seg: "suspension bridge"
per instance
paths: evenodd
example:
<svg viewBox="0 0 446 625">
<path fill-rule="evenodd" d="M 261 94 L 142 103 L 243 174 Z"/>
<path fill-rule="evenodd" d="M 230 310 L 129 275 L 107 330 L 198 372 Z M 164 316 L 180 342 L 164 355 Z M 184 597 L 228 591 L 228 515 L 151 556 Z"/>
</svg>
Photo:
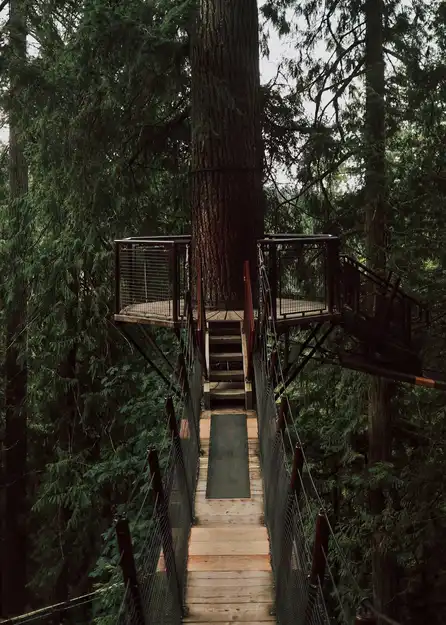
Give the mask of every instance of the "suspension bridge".
<svg viewBox="0 0 446 625">
<path fill-rule="evenodd" d="M 439 373 L 426 373 L 423 350 L 431 319 L 428 308 L 403 290 L 397 276 L 379 276 L 353 258 L 340 254 L 338 238 L 331 236 L 270 235 L 258 242 L 258 265 L 254 279 L 248 263 L 243 267 L 245 288 L 244 309 L 234 310 L 207 299 L 199 266 L 193 278 L 190 236 L 131 238 L 115 241 L 116 324 L 166 384 L 165 435 L 158 449 L 148 450 L 147 467 L 150 478 L 149 497 L 139 512 L 151 523 L 142 545 L 134 543 L 127 518 L 117 519 L 116 534 L 124 583 L 122 603 L 115 621 L 121 625 L 233 623 L 278 623 L 282 625 L 373 625 L 395 622 L 378 612 L 363 594 L 346 561 L 326 498 L 320 495 L 324 486 L 315 478 L 298 431 L 287 391 L 311 359 L 404 382 L 445 390 L 446 383 Z M 155 339 L 151 326 L 171 327 L 178 339 L 178 357 L 170 377 L 153 361 L 152 352 L 170 365 Z M 69 605 L 57 609 L 65 614 Z"/>
</svg>

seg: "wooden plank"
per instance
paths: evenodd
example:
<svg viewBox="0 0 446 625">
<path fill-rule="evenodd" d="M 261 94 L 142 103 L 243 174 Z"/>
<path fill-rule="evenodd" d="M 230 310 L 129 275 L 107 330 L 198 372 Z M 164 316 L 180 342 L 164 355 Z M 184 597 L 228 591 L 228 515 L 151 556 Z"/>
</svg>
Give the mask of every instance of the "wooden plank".
<svg viewBox="0 0 446 625">
<path fill-rule="evenodd" d="M 257 419 L 247 418 L 246 423 L 247 423 L 248 441 L 258 443 L 258 426 Z M 203 419 L 200 423 L 200 438 L 204 446 L 210 438 L 210 429 L 211 419 Z M 233 411 L 232 414 L 233 414 L 237 411 Z"/>
<path fill-rule="evenodd" d="M 252 526 L 264 526 L 264 517 L 263 513 L 261 514 L 231 515 L 225 514 L 208 514 L 204 513 L 200 515 L 196 514 L 196 525 L 204 527 L 215 527 L 239 525 Z"/>
<path fill-rule="evenodd" d="M 223 509 L 230 509 L 232 514 L 243 514 L 243 509 L 246 503 L 252 504 L 257 501 L 262 508 L 263 497 L 263 493 L 257 493 L 255 494 L 251 493 L 251 498 L 239 499 L 207 499 L 204 490 L 196 493 L 196 505 L 209 505 L 209 511 L 215 510 L 219 512 Z M 240 509 L 236 502 L 240 502 L 242 509 Z M 226 502 L 232 502 L 230 503 L 224 503 Z"/>
<path fill-rule="evenodd" d="M 261 571 L 271 571 L 270 555 L 249 555 L 231 556 L 219 555 L 215 556 L 201 555 L 193 555 L 188 557 L 188 571 L 246 571 L 250 570 Z"/>
<path fill-rule="evenodd" d="M 188 616 L 184 620 L 185 623 L 201 622 L 203 623 L 220 622 L 255 622 L 257 623 L 266 621 L 271 622 L 272 618 L 271 611 L 273 606 L 264 603 L 258 604 L 243 604 L 217 605 L 211 603 L 206 605 L 202 604 L 191 604 Z"/>
<path fill-rule="evenodd" d="M 188 587 L 186 598 L 186 604 L 199 603 L 225 604 L 232 603 L 267 603 L 271 604 L 273 601 L 273 592 L 271 583 L 260 585 L 257 583 L 253 586 L 246 587 L 246 585 L 241 586 L 239 581 L 238 585 L 228 586 L 214 586 L 206 587 L 198 586 Z"/>
<path fill-rule="evenodd" d="M 250 474 L 250 481 L 251 495 L 263 495 L 263 483 L 262 479 L 256 478 L 252 479 Z M 203 474 L 203 475 L 199 477 L 197 485 L 197 492 L 205 492 L 207 485 L 207 475 Z"/>
<path fill-rule="evenodd" d="M 249 586 L 260 584 L 273 584 L 272 571 L 266 571 L 250 570 L 248 571 L 196 571 L 188 573 L 187 580 L 188 587 L 198 586 L 202 587 L 213 586 L 218 587 L 219 585 L 230 586 L 238 586 L 241 584 Z"/>
<path fill-rule="evenodd" d="M 251 528 L 241 527 L 239 528 L 235 527 L 227 528 L 223 527 L 219 528 L 204 528 L 192 526 L 190 541 L 203 542 L 215 541 L 217 539 L 220 541 L 237 541 L 244 542 L 252 540 L 257 541 L 268 540 L 267 528 L 259 526 Z"/>
<path fill-rule="evenodd" d="M 200 419 L 204 420 L 209 418 L 210 420 L 211 414 L 234 414 L 234 409 L 228 408 L 217 408 L 212 410 L 203 410 L 201 413 Z M 257 416 L 255 411 L 253 410 L 237 409 L 237 414 L 245 414 L 249 418 L 254 418 L 257 422 Z"/>
<path fill-rule="evenodd" d="M 201 511 L 211 515 L 214 514 L 225 514 L 233 516 L 243 516 L 254 513 L 259 513 L 263 512 L 262 498 L 260 496 L 256 498 L 242 499 L 212 499 L 204 500 L 198 499 L 196 503 L 196 512 L 199 517 Z"/>
<path fill-rule="evenodd" d="M 189 557 L 194 556 L 246 556 L 250 555 L 255 556 L 259 555 L 264 556 L 269 555 L 270 551 L 269 545 L 269 541 L 267 540 L 255 541 L 249 540 L 244 542 L 236 541 L 232 542 L 228 541 L 224 542 L 219 542 L 215 541 L 209 542 L 196 542 L 191 539 L 189 546 Z"/>
</svg>

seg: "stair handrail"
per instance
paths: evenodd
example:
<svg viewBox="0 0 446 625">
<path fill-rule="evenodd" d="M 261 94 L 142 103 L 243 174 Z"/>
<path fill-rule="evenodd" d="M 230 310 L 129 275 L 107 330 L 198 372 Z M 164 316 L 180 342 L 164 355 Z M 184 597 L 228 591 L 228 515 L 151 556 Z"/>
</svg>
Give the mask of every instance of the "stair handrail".
<svg viewBox="0 0 446 625">
<path fill-rule="evenodd" d="M 203 370 L 204 378 L 208 380 L 208 372 L 206 360 L 206 315 L 204 298 L 204 294 L 201 263 L 200 260 L 197 264 L 197 339 Z"/>
<path fill-rule="evenodd" d="M 252 376 L 253 358 L 253 351 L 255 331 L 253 300 L 249 261 L 244 261 L 244 312 L 243 329 L 245 336 L 247 356 L 247 379 L 250 380 Z"/>
<path fill-rule="evenodd" d="M 347 263 L 357 268 L 358 271 L 370 279 L 376 284 L 384 288 L 386 293 L 387 293 L 393 290 L 393 297 L 409 303 L 416 307 L 418 311 L 418 321 L 427 325 L 429 324 L 429 310 L 428 306 L 403 290 L 399 285 L 395 287 L 390 281 L 368 267 L 364 264 L 349 255 L 342 255 L 341 258 L 342 263 Z"/>
</svg>

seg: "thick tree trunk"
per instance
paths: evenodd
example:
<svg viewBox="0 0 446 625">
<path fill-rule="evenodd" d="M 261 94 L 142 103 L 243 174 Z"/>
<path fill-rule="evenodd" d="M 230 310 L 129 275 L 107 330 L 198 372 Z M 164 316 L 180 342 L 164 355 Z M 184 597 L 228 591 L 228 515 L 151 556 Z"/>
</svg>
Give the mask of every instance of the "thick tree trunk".
<svg viewBox="0 0 446 625">
<path fill-rule="evenodd" d="M 385 69 L 383 49 L 383 0 L 365 0 L 366 26 L 366 96 L 365 129 L 366 170 L 365 179 L 366 209 L 366 246 L 369 266 L 378 273 L 385 273 L 388 241 L 386 220 L 387 210 L 385 136 Z M 391 406 L 392 386 L 384 379 L 374 377 L 370 380 L 368 413 L 369 419 L 369 466 L 381 462 L 390 462 L 392 453 L 391 418 Z M 378 530 L 373 534 L 372 557 L 374 605 L 378 611 L 389 616 L 396 616 L 394 602 L 396 591 L 396 561 L 392 554 L 384 547 L 383 533 Z M 380 488 L 369 491 L 370 511 L 379 525 L 386 504 L 385 495 Z"/>
<path fill-rule="evenodd" d="M 24 274 L 24 253 L 27 247 L 27 209 L 23 201 L 28 189 L 28 173 L 21 141 L 19 117 L 17 113 L 20 94 L 20 80 L 17 76 L 26 58 L 26 32 L 21 0 L 10 0 L 10 44 L 12 68 L 11 93 L 13 110 L 9 114 L 10 132 L 9 146 L 10 152 L 10 207 L 8 222 L 13 243 L 11 253 L 11 278 L 14 282 L 11 288 L 11 299 L 6 309 L 7 323 L 5 370 L 5 432 L 4 455 L 5 507 L 2 559 L 2 610 L 4 616 L 10 616 L 24 611 L 26 607 L 26 471 L 27 447 L 27 364 L 26 360 L 27 340 L 26 326 L 27 290 Z"/>
<path fill-rule="evenodd" d="M 256 239 L 263 234 L 263 211 L 262 171 L 263 154 L 261 138 L 258 15 L 256 0 L 199 0 L 199 8 L 192 38 L 191 62 L 192 72 L 192 172 L 192 224 L 194 264 L 201 262 L 207 303 L 228 308 L 243 305 L 243 262 L 248 259 L 253 269 L 256 264 Z"/>
</svg>

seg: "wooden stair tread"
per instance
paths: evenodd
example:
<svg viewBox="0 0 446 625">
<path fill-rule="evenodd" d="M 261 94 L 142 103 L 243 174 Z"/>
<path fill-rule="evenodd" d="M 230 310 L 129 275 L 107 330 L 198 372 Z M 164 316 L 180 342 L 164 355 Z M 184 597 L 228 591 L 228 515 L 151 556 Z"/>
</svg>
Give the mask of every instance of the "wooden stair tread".
<svg viewBox="0 0 446 625">
<path fill-rule="evenodd" d="M 226 380 L 231 379 L 243 381 L 244 377 L 244 372 L 240 369 L 236 369 L 232 370 L 220 370 L 210 371 L 209 376 L 211 382 L 222 380 Z"/>
<path fill-rule="evenodd" d="M 242 360 L 243 356 L 241 351 L 239 352 L 218 352 L 210 353 L 210 359 L 214 361 L 237 360 Z"/>
<path fill-rule="evenodd" d="M 222 397 L 239 398 L 241 399 L 245 397 L 245 393 L 244 388 L 231 388 L 221 389 L 215 388 L 210 390 L 210 395 L 216 397 Z"/>
<path fill-rule="evenodd" d="M 212 381 L 209 383 L 210 391 L 215 390 L 227 390 L 236 389 L 240 390 L 241 388 L 244 392 L 244 383 L 239 381 L 226 381 Z"/>
<path fill-rule="evenodd" d="M 239 334 L 210 334 L 209 339 L 210 339 L 210 343 L 240 343 L 241 341 L 241 335 Z"/>
</svg>

